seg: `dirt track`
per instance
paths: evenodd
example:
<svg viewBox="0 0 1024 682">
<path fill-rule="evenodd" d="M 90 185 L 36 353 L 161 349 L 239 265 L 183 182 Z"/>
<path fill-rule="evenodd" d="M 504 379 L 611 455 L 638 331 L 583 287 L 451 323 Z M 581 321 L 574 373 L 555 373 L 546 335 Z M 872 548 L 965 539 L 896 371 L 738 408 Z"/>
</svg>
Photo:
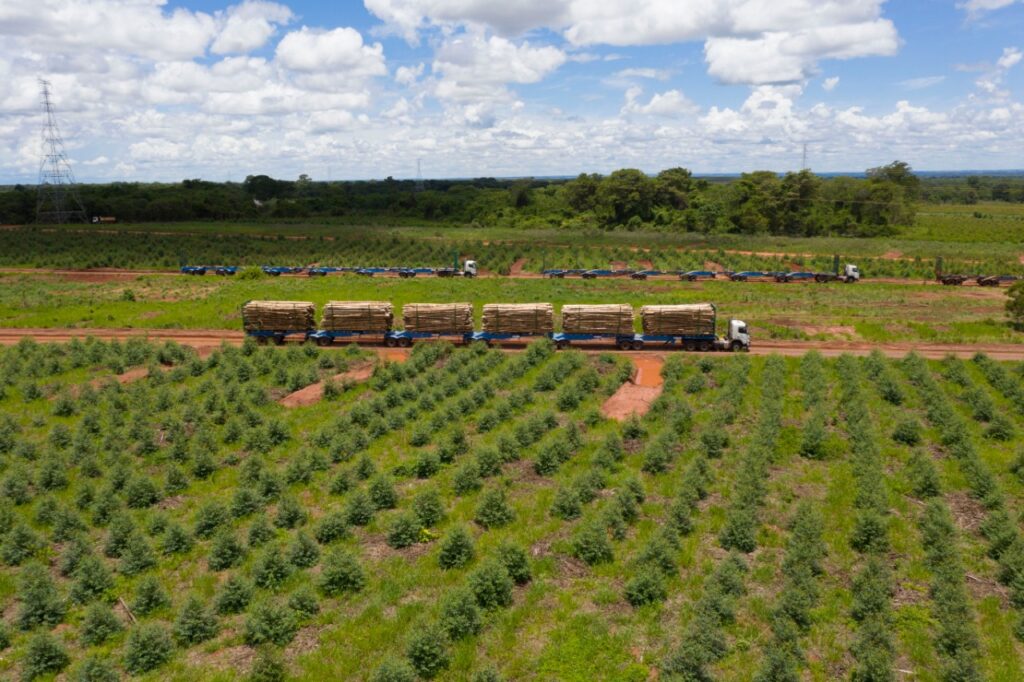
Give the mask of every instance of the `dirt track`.
<svg viewBox="0 0 1024 682">
<path fill-rule="evenodd" d="M 875 344 L 862 342 L 832 341 L 784 341 L 767 339 L 755 341 L 751 353 L 757 355 L 778 354 L 788 356 L 798 356 L 814 350 L 828 357 L 849 353 L 856 355 L 866 355 L 876 348 L 889 357 L 901 357 L 913 351 L 928 359 L 940 359 L 950 354 L 963 358 L 969 358 L 978 352 L 984 352 L 995 360 L 1024 361 L 1024 344 L 948 344 L 901 342 Z M 41 342 L 67 342 L 74 338 L 94 337 L 103 340 L 123 340 L 134 337 L 145 337 L 156 342 L 171 340 L 208 352 L 223 343 L 241 344 L 245 336 L 240 331 L 220 330 L 104 329 L 100 328 L 84 329 L 50 328 L 45 329 L 8 328 L 0 330 L 0 345 L 13 345 L 26 336 Z M 406 355 L 404 350 L 378 347 L 378 351 L 386 360 L 400 360 Z M 586 352 L 606 352 L 615 350 L 613 346 L 580 344 L 575 346 Z M 650 358 L 652 354 L 666 351 L 655 347 L 646 351 L 630 352 L 631 357 Z M 505 349 L 518 351 L 522 346 L 510 346 Z"/>
</svg>

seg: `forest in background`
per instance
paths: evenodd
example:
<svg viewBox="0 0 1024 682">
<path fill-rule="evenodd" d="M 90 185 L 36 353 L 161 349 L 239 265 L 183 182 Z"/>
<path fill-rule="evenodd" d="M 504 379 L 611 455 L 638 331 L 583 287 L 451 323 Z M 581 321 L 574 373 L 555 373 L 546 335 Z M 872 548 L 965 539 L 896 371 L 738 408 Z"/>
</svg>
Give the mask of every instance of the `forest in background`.
<svg viewBox="0 0 1024 682">
<path fill-rule="evenodd" d="M 234 220 L 345 219 L 374 224 L 418 222 L 426 224 L 537 229 L 649 229 L 710 234 L 758 234 L 792 236 L 880 236 L 897 234 L 902 226 L 912 225 L 918 202 L 971 204 L 980 201 L 1024 201 L 1024 178 L 1012 176 L 918 177 L 906 163 L 898 162 L 868 170 L 864 177 L 820 176 L 806 170 L 781 175 L 768 171 L 747 172 L 735 178 L 701 178 L 682 168 L 672 168 L 651 176 L 634 169 L 617 170 L 608 175 L 582 174 L 574 179 L 510 179 L 424 180 L 419 188 L 415 180 L 399 180 L 319 182 L 303 176 L 293 182 L 256 174 L 239 183 L 187 179 L 179 183 L 119 183 L 79 186 L 89 216 L 115 216 L 119 222 L 160 222 Z M 35 219 L 36 187 L 20 185 L 0 189 L 0 224 L 31 224 Z"/>
</svg>

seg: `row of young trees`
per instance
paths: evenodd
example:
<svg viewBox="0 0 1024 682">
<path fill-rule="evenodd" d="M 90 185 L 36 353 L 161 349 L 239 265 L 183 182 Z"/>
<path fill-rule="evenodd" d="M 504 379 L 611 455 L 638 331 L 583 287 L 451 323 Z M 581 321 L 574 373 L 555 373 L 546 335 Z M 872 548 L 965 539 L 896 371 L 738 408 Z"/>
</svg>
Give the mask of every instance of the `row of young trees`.
<svg viewBox="0 0 1024 682">
<path fill-rule="evenodd" d="M 243 183 L 217 183 L 191 179 L 175 184 L 118 183 L 110 185 L 84 185 L 79 189 L 91 215 L 112 215 L 129 222 L 246 219 L 289 219 L 344 216 L 373 221 L 409 220 L 498 226 L 637 228 L 656 226 L 682 231 L 784 234 L 806 236 L 825 234 L 865 235 L 890 233 L 898 226 L 912 224 L 921 183 L 906 163 L 898 162 L 868 170 L 864 178 L 818 176 L 807 170 L 780 175 L 769 171 L 744 173 L 735 179 L 714 181 L 695 177 L 685 168 L 665 169 L 653 177 L 635 169 L 620 169 L 607 175 L 583 174 L 572 180 L 504 180 L 428 181 L 420 192 L 412 181 L 314 182 L 304 177 L 295 183 L 261 175 L 248 177 Z M 0 192 L 0 224 L 28 224 L 34 221 L 35 188 L 19 186 Z"/>
</svg>

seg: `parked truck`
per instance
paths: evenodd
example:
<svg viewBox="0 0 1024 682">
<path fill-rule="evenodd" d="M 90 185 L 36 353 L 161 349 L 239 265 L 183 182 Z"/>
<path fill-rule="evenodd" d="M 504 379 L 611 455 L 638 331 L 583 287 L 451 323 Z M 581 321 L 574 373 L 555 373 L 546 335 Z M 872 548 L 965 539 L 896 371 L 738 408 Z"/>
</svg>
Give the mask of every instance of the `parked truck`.
<svg viewBox="0 0 1024 682">
<path fill-rule="evenodd" d="M 563 311 L 563 331 L 554 331 L 553 311 L 550 304 L 487 304 L 484 311 L 484 328 L 477 330 L 472 325 L 472 306 L 466 303 L 444 304 L 409 304 L 403 308 L 403 329 L 394 329 L 390 304 L 383 302 L 328 302 L 318 328 L 313 323 L 314 311 L 311 302 L 251 301 L 242 308 L 245 333 L 259 342 L 280 344 L 290 337 L 299 337 L 326 347 L 338 340 L 368 340 L 390 346 L 410 346 L 415 340 L 448 338 L 466 343 L 550 338 L 560 350 L 578 341 L 607 341 L 622 350 L 639 350 L 649 347 L 695 351 L 749 351 L 751 340 L 747 325 L 743 320 L 728 319 L 724 337 L 717 334 L 717 308 L 712 304 L 645 306 L 641 309 L 642 333 L 635 333 L 633 308 L 627 305 L 585 306 L 564 306 Z M 571 321 L 568 309 L 606 308 L 577 316 Z"/>
</svg>

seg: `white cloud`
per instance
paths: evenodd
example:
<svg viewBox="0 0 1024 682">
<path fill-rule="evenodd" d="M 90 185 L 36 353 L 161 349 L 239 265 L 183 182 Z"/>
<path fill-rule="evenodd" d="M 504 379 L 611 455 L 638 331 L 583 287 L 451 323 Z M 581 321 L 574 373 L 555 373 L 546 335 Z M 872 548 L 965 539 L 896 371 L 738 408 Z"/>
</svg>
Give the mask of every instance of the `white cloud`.
<svg viewBox="0 0 1024 682">
<path fill-rule="evenodd" d="M 1009 47 L 1004 49 L 1002 55 L 997 61 L 997 67 L 1004 70 L 1008 70 L 1020 62 L 1024 56 L 1019 48 Z"/>
<path fill-rule="evenodd" d="M 425 67 L 423 63 L 419 63 L 414 67 L 401 66 L 396 69 L 394 80 L 397 84 L 408 86 L 413 84 L 422 76 Z"/>
<path fill-rule="evenodd" d="M 498 36 L 484 37 L 481 33 L 463 33 L 445 41 L 436 51 L 432 69 L 436 73 L 442 75 L 445 80 L 460 84 L 475 84 L 532 83 L 537 82 L 566 62 L 566 54 L 557 48 L 549 46 L 533 47 L 527 41 L 519 44 Z"/>
<path fill-rule="evenodd" d="M 698 107 L 679 90 L 672 89 L 662 93 L 655 93 L 646 104 L 640 102 L 639 98 L 642 93 L 641 89 L 636 86 L 627 90 L 625 94 L 626 102 L 622 111 L 625 115 L 630 113 L 675 118 L 692 115 L 698 111 Z"/>
<path fill-rule="evenodd" d="M 1000 9 L 1013 4 L 1017 0 L 968 0 L 965 2 L 959 3 L 958 7 L 966 10 L 971 15 L 976 15 Z"/>
<path fill-rule="evenodd" d="M 408 38 L 415 39 L 418 30 L 437 26 L 450 33 L 457 26 L 486 27 L 504 36 L 541 28 L 558 31 L 575 47 L 602 45 L 629 46 L 704 41 L 709 73 L 727 83 L 762 84 L 803 81 L 814 74 L 818 60 L 894 55 L 900 44 L 894 23 L 881 17 L 882 0 L 690 0 L 637 0 L 627 3 L 611 3 L 606 0 L 529 0 L 517 3 L 502 3 L 491 0 L 365 0 L 368 9 Z"/>
<path fill-rule="evenodd" d="M 941 83 L 945 80 L 945 76 L 941 75 L 935 76 L 921 77 L 904 80 L 897 83 L 901 86 L 908 89 L 915 90 L 925 89 Z"/>
<path fill-rule="evenodd" d="M 838 85 L 841 78 L 837 76 L 825 78 L 822 83 L 822 87 L 825 91 L 830 92 L 834 90 Z"/>
<path fill-rule="evenodd" d="M 1006 98 L 1010 93 L 1001 88 L 1006 73 L 1020 62 L 1024 56 L 1018 48 L 1008 47 L 1003 49 L 1001 56 L 994 65 L 982 64 L 979 69 L 984 73 L 975 82 L 977 87 L 985 94 L 995 98 Z"/>
<path fill-rule="evenodd" d="M 262 47 L 275 32 L 278 25 L 286 24 L 293 19 L 293 14 L 288 7 L 276 3 L 259 0 L 245 0 L 242 4 L 231 7 L 219 18 L 222 22 L 222 26 L 210 49 L 216 54 L 247 53 Z"/>
<path fill-rule="evenodd" d="M 287 33 L 278 44 L 276 50 L 276 60 L 289 69 L 307 72 L 331 72 L 344 71 L 347 75 L 360 77 L 386 74 L 382 44 L 365 45 L 359 32 L 347 26 L 327 31 L 311 29 L 304 26 L 300 30 Z"/>
<path fill-rule="evenodd" d="M 671 72 L 666 69 L 642 68 L 628 68 L 617 71 L 613 76 L 622 79 L 638 78 L 658 80 L 666 80 L 671 76 Z"/>
</svg>

